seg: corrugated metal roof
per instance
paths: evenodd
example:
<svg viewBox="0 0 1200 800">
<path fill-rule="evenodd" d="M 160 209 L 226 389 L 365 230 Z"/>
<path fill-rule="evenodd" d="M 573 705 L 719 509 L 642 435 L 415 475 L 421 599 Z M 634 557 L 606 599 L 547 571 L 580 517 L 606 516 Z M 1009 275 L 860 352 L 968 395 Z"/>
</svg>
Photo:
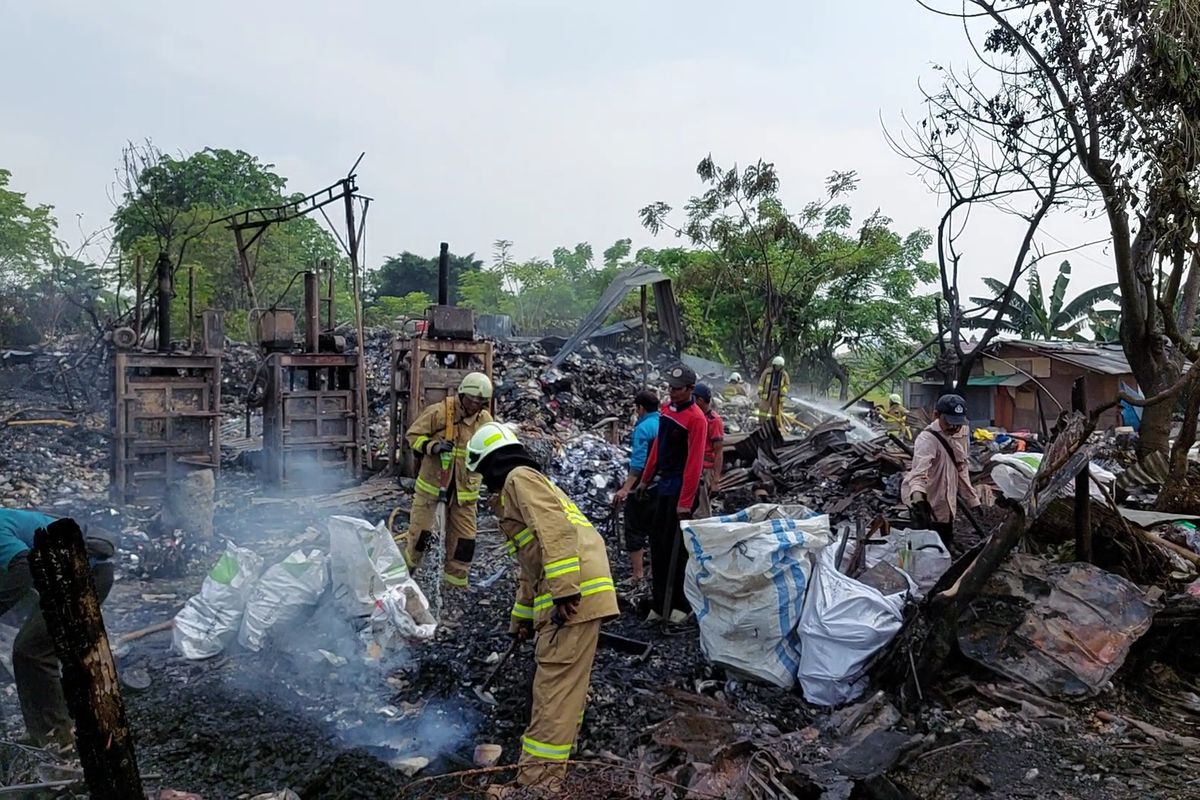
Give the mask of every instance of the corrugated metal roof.
<svg viewBox="0 0 1200 800">
<path fill-rule="evenodd" d="M 997 342 L 998 345 L 1013 345 L 1034 351 L 1046 357 L 1062 360 L 1088 370 L 1104 374 L 1117 375 L 1130 374 L 1131 370 L 1121 345 L 1066 342 L 1057 342 L 1022 340 L 1009 341 Z"/>
<path fill-rule="evenodd" d="M 683 344 L 683 332 L 681 319 L 672 290 L 670 278 L 661 272 L 645 264 L 634 264 L 619 273 L 602 295 L 593 309 L 555 355 L 551 365 L 557 367 L 586 338 L 597 329 L 631 289 L 649 285 L 653 288 L 659 327 L 678 348 Z"/>
</svg>

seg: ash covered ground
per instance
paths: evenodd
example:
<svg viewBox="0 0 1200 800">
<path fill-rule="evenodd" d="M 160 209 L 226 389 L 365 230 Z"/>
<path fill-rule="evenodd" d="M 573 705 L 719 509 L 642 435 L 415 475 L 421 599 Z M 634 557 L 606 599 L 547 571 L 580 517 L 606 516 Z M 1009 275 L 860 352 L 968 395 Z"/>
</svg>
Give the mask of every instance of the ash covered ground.
<svg viewBox="0 0 1200 800">
<path fill-rule="evenodd" d="M 846 718 L 806 704 L 798 693 L 746 682 L 705 662 L 693 627 L 668 632 L 640 620 L 638 591 L 621 592 L 623 616 L 607 630 L 653 645 L 645 659 L 604 647 L 597 656 L 579 758 L 592 764 L 577 769 L 576 796 L 685 796 L 675 787 L 751 763 L 764 784 L 754 797 L 931 798 L 1200 798 L 1200 744 L 1195 739 L 1200 710 L 1192 663 L 1177 660 L 1149 635 L 1136 648 L 1125 669 L 1096 699 L 1069 704 L 1048 700 L 962 659 L 954 661 L 919 710 L 900 716 L 887 727 L 904 739 L 904 752 L 882 776 L 862 765 L 868 753 L 886 752 L 896 744 L 869 739 L 856 751 L 840 750 Z M 379 665 L 364 666 L 347 625 L 321 608 L 304 626 L 253 655 L 236 647 L 208 661 L 188 661 L 171 651 L 169 631 L 115 645 L 140 764 L 148 787 L 169 786 L 208 798 L 236 798 L 289 788 L 303 798 L 471 797 L 481 791 L 491 775 L 439 776 L 471 770 L 474 745 L 487 741 L 504 747 L 503 765 L 513 762 L 526 717 L 533 666 L 529 647 L 504 666 L 493 689 L 496 706 L 481 701 L 472 690 L 506 646 L 514 567 L 504 554 L 492 521 L 483 515 L 471 591 L 456 627 Z M 62 411 L 54 394 L 25 385 L 0 399 L 0 417 L 53 409 L 77 425 L 0 426 L 0 497 L 6 505 L 42 508 L 55 514 L 100 517 L 125 531 L 116 586 L 104 609 L 111 639 L 170 619 L 196 590 L 216 554 L 181 544 L 167 556 L 143 532 L 154 509 L 111 508 L 106 499 L 107 441 L 97 417 Z M 394 483 L 363 501 L 322 508 L 311 494 L 269 499 L 252 475 L 226 469 L 218 485 L 216 535 L 253 548 L 272 564 L 297 548 L 328 547 L 324 523 L 332 512 L 379 521 L 410 500 Z M 628 576 L 628 564 L 602 514 L 604 490 L 597 489 L 590 512 L 609 540 L 615 578 Z M 12 683 L 0 693 L 8 742 L 22 732 Z M 817 506 L 837 496 L 836 486 L 795 494 Z M 416 756 L 430 761 L 414 779 L 399 767 Z M 561 391 L 545 412 L 559 415 L 569 400 Z M 888 503 L 874 492 L 860 499 L 874 508 Z M 146 577 L 173 566 L 181 569 L 177 577 Z M 970 547 L 974 537 L 964 524 L 959 544 Z M 984 523 L 1000 521 L 1005 512 L 993 508 Z M 887 710 L 865 709 L 864 717 L 888 716 Z M 11 745 L 0 745 L 0 757 L 9 764 Z M 695 797 L 732 796 L 695 789 Z"/>
</svg>

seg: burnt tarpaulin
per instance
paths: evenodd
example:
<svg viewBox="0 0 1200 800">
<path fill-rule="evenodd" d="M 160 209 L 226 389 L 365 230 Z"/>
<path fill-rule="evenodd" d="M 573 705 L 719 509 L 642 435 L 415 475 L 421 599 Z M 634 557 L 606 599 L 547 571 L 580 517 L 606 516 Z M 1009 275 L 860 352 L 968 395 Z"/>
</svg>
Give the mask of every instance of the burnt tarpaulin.
<svg viewBox="0 0 1200 800">
<path fill-rule="evenodd" d="M 600 327 L 608 316 L 631 290 L 643 286 L 653 286 L 655 304 L 660 328 L 676 346 L 682 346 L 683 334 L 679 313 L 672 290 L 670 278 L 660 271 L 644 264 L 636 264 L 620 272 L 603 294 L 593 309 L 553 357 L 551 366 L 557 366 L 594 332 Z"/>
<path fill-rule="evenodd" d="M 1123 664 L 1132 644 L 1149 629 L 1154 615 L 1138 587 L 1124 578 L 1085 563 L 1060 564 L 1023 554 L 1014 554 L 990 579 L 980 597 L 971 603 L 971 613 L 960 622 L 958 644 L 965 656 L 1002 675 L 1028 684 L 1047 696 L 1065 698 L 1095 696 Z"/>
</svg>

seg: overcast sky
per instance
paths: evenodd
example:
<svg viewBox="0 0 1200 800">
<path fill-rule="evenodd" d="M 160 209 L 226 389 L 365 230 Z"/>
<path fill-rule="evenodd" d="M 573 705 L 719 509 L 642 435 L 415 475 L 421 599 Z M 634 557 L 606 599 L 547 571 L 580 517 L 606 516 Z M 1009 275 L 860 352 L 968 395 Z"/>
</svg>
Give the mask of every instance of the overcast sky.
<svg viewBox="0 0 1200 800">
<path fill-rule="evenodd" d="M 671 246 L 675 240 L 649 237 L 638 225 L 637 209 L 658 199 L 679 207 L 700 186 L 693 168 L 708 151 L 722 164 L 768 159 L 778 165 L 784 198 L 794 210 L 818 195 L 829 171 L 857 169 L 862 180 L 853 204 L 859 219 L 878 206 L 904 231 L 937 225 L 938 200 L 886 144 L 881 126 L 897 127 L 902 113 L 920 117 L 918 79 L 933 84 L 932 63 L 967 64 L 969 52 L 960 29 L 907 0 L 716 2 L 712 0 L 456 0 L 447 3 L 369 2 L 83 2 L 0 0 L 6 33 L 0 61 L 6 79 L 0 90 L 0 166 L 13 172 L 12 187 L 54 206 L 67 239 L 109 224 L 113 175 L 124 141 L 149 137 L 165 151 L 189 153 L 207 146 L 246 150 L 277 166 L 294 191 L 312 192 L 340 178 L 363 150 L 359 187 L 375 199 L 367 229 L 368 264 L 405 249 L 432 255 L 443 239 L 457 252 L 489 255 L 494 239 L 513 239 L 517 257 L 548 256 L 553 247 L 589 240 L 598 254 L 616 238 L 632 237 L 637 245 Z M 1017 238 L 1002 227 L 983 224 L 971 236 L 964 265 L 972 292 L 983 275 L 1007 273 Z M 1073 257 L 1078 284 L 1113 280 L 1101 249 Z M 1048 234 L 1073 244 L 1088 238 L 1076 222 L 1063 219 L 1048 225 Z"/>
</svg>

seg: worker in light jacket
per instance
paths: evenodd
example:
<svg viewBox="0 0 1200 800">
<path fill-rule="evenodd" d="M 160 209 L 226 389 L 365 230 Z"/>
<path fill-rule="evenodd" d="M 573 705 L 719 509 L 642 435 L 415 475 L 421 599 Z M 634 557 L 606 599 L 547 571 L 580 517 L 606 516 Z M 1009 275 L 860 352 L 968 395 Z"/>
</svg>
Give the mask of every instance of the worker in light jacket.
<svg viewBox="0 0 1200 800">
<path fill-rule="evenodd" d="M 60 664 L 40 606 L 35 603 L 31 615 L 22 625 L 14 641 L 12 660 L 16 687 L 29 742 L 40 747 L 53 745 L 65 750 L 74 747 L 73 724 L 69 715 L 61 683 Z M 0 513 L 0 616 L 35 592 L 29 561 L 36 531 L 57 521 L 57 517 L 35 511 L 1 508 Z M 107 596 L 114 581 L 114 568 L 111 559 L 116 549 L 108 535 L 93 526 L 84 533 L 97 595 L 101 603 Z"/>
<path fill-rule="evenodd" d="M 468 445 L 467 467 L 480 473 L 491 494 L 499 528 L 520 567 L 516 597 L 511 614 L 510 632 L 521 642 L 537 634 L 535 656 L 537 664 L 530 721 L 524 733 L 518 771 L 518 784 L 553 791 L 566 775 L 566 766 L 582 723 L 591 673 L 602 621 L 618 616 L 618 606 L 604 541 L 580 509 L 540 469 L 513 432 L 502 424 L 486 423 L 473 436 Z"/>
<path fill-rule="evenodd" d="M 969 453 L 967 407 L 964 399 L 955 393 L 940 397 L 935 407 L 935 419 L 917 435 L 913 448 L 914 453 L 910 469 L 904 476 L 901 488 L 902 501 L 909 507 L 911 520 L 915 528 L 936 531 L 948 547 L 953 540 L 958 496 L 971 508 L 980 506 L 980 499 L 970 480 L 968 462 Z"/>
</svg>

